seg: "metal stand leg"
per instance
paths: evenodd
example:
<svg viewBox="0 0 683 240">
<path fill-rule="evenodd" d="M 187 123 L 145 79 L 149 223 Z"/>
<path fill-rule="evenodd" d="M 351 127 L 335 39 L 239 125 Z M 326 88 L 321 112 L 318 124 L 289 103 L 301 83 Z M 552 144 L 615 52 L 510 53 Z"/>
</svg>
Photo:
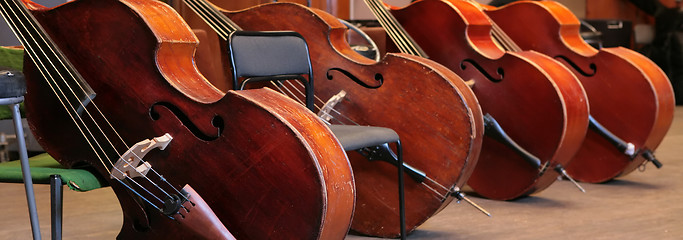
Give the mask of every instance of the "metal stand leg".
<svg viewBox="0 0 683 240">
<path fill-rule="evenodd" d="M 406 239 L 405 209 L 404 186 L 404 169 L 402 155 L 402 147 L 400 141 L 397 141 L 398 174 L 399 202 L 400 223 L 401 239 Z"/>
<path fill-rule="evenodd" d="M 34 240 L 40 240 L 41 238 L 40 229 L 37 212 L 35 197 L 33 189 L 33 185 L 31 176 L 30 171 L 30 167 L 28 162 L 27 149 L 24 137 L 24 135 L 18 103 L 10 104 L 13 112 L 13 121 L 14 121 L 18 144 L 22 171 L 23 179 L 25 184 L 25 188 L 29 211 L 31 226 Z"/>
<path fill-rule="evenodd" d="M 50 175 L 51 195 L 51 224 L 52 240 L 62 240 L 62 226 L 63 194 L 63 187 L 61 177 L 60 175 Z"/>
</svg>

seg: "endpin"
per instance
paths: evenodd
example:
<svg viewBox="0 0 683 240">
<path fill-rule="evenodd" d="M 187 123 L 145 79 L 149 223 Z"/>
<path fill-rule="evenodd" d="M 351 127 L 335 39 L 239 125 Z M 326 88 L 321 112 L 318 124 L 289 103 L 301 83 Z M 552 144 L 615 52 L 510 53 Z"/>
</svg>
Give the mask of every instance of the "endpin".
<svg viewBox="0 0 683 240">
<path fill-rule="evenodd" d="M 562 166 L 558 164 L 555 168 L 555 170 L 561 174 L 564 177 L 571 181 L 580 191 L 584 193 L 586 192 L 584 188 L 570 176 L 568 175 L 566 171 Z"/>
<path fill-rule="evenodd" d="M 455 191 L 450 194 L 455 197 L 458 201 L 459 202 L 462 200 L 466 201 L 468 203 L 474 207 L 481 212 L 490 217 L 491 217 L 491 214 L 482 207 L 475 203 L 471 200 L 465 196 L 466 195 L 458 190 Z"/>
<path fill-rule="evenodd" d="M 658 161 L 650 149 L 643 151 L 642 156 L 648 161 L 652 162 L 658 169 L 662 167 L 662 163 Z"/>
</svg>

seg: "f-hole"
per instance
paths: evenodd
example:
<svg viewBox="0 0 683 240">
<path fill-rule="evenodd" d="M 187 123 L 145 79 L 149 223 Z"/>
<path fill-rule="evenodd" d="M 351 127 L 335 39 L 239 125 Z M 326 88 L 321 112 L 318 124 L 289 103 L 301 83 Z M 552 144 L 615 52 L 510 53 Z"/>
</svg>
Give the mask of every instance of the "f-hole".
<svg viewBox="0 0 683 240">
<path fill-rule="evenodd" d="M 383 78 L 382 74 L 378 73 L 375 74 L 374 79 L 378 84 L 375 86 L 370 85 L 361 80 L 349 72 L 343 69 L 339 68 L 331 68 L 326 72 L 326 76 L 328 80 L 332 80 L 333 78 L 331 72 L 334 71 L 340 72 L 348 78 L 360 85 L 367 88 L 374 89 L 381 87 L 383 83 Z"/>
<path fill-rule="evenodd" d="M 467 68 L 466 62 L 467 63 L 468 63 L 474 67 L 481 73 L 489 80 L 496 83 L 501 81 L 504 77 L 504 72 L 503 68 L 500 67 L 496 69 L 496 73 L 499 77 L 498 78 L 494 77 L 490 74 L 481 66 L 473 60 L 469 59 L 466 59 L 461 62 L 460 66 L 462 70 L 466 70 Z"/>
<path fill-rule="evenodd" d="M 597 71 L 597 68 L 595 63 L 589 63 L 588 68 L 592 71 L 590 72 L 585 71 L 574 62 L 572 61 L 568 58 L 565 56 L 559 55 L 554 57 L 557 59 L 561 59 L 568 63 L 569 65 L 579 73 L 584 76 L 590 77 L 595 75 Z"/>
<path fill-rule="evenodd" d="M 170 103 L 166 102 L 157 102 L 150 107 L 149 112 L 151 118 L 156 121 L 160 119 L 161 115 L 155 110 L 155 106 L 160 106 L 165 108 L 171 111 L 183 124 L 193 135 L 202 140 L 207 141 L 211 141 L 215 140 L 220 137 L 224 128 L 224 120 L 219 116 L 214 116 L 211 122 L 212 126 L 216 127 L 216 132 L 215 136 L 204 133 L 191 121 L 189 117 L 185 114 L 177 107 Z"/>
</svg>

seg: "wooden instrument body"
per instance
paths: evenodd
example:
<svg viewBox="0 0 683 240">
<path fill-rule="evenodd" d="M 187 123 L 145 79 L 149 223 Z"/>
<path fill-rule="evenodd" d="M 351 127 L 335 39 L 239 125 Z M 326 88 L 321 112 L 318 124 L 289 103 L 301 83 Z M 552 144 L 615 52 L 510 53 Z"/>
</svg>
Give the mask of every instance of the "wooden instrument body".
<svg viewBox="0 0 683 240">
<path fill-rule="evenodd" d="M 485 137 L 479 161 L 468 183 L 478 193 L 489 198 L 503 200 L 518 198 L 544 189 L 556 180 L 558 173 L 552 170 L 556 165 L 566 165 L 577 150 L 586 132 L 588 121 L 588 105 L 583 89 L 574 76 L 564 66 L 545 56 L 534 52 L 506 52 L 499 48 L 491 37 L 491 25 L 484 13 L 468 1 L 421 0 L 402 8 L 392 8 L 391 12 L 416 42 L 431 59 L 444 65 L 466 80 L 474 80 L 473 90 L 481 105 L 483 112 L 491 114 L 500 124 L 510 137 L 525 149 L 539 158 L 543 164 L 549 162 L 550 169 L 539 175 L 539 169 L 526 162 L 509 148 L 489 137 Z"/>
<path fill-rule="evenodd" d="M 576 17 L 565 7 L 553 1 L 521 1 L 496 9 L 492 9 L 486 12 L 523 49 L 538 51 L 556 59 L 570 68 L 583 84 L 590 102 L 591 114 L 595 119 L 617 136 L 641 149 L 655 150 L 661 142 L 669 128 L 673 119 L 674 101 L 673 91 L 668 79 L 658 66 L 645 57 L 631 50 L 621 47 L 596 50 L 585 42 L 579 34 L 580 23 Z M 579 180 L 589 182 L 603 182 L 628 173 L 642 165 L 645 160 L 640 154 L 634 159 L 620 152 L 604 138 L 593 131 L 589 130 L 585 141 L 567 169 L 571 176 Z"/>
<path fill-rule="evenodd" d="M 404 161 L 414 167 L 425 172 L 428 176 L 448 188 L 463 186 L 470 175 L 478 157 L 483 131 L 483 119 L 475 96 L 459 77 L 444 67 L 428 60 L 404 54 L 388 54 L 379 63 L 363 57 L 351 49 L 345 40 L 346 28 L 334 17 L 320 10 L 307 8 L 297 4 L 285 3 L 266 4 L 236 12 L 221 11 L 243 29 L 254 31 L 290 30 L 299 32 L 308 42 L 313 71 L 316 96 L 325 101 L 342 90 L 346 91 L 346 97 L 334 108 L 359 124 L 391 128 L 399 134 L 403 148 Z M 396 167 L 385 162 L 377 161 L 371 162 L 356 152 L 348 152 L 355 176 L 357 191 L 357 203 L 351 229 L 357 232 L 368 235 L 384 237 L 396 237 L 400 234 L 398 220 L 398 201 Z M 450 196 L 436 196 L 424 186 L 406 176 L 405 188 L 406 206 L 406 223 L 408 231 L 412 231 L 452 200 Z M 374 78 L 380 75 L 384 80 L 379 88 L 367 88 L 360 85 L 332 68 L 344 69 L 371 87 L 381 84 Z M 327 79 L 328 72 L 333 78 Z"/>
<path fill-rule="evenodd" d="M 197 41 L 176 13 L 170 8 L 156 1 L 136 0 L 78 0 L 53 9 L 42 9 L 34 5 L 33 13 L 71 62 L 97 94 L 94 102 L 128 145 L 168 133 L 174 138 L 165 150 L 150 153 L 145 160 L 177 189 L 188 183 L 203 197 L 223 223 L 239 239 L 326 239 L 343 238 L 348 230 L 354 205 L 354 183 L 350 166 L 340 145 L 326 126 L 314 115 L 293 101 L 270 90 L 255 90 L 223 93 L 212 87 L 197 71 L 192 60 Z M 119 239 L 196 239 L 176 223 L 149 206 L 139 201 L 118 181 L 109 179 L 107 171 L 84 141 L 33 65 L 29 63 L 25 69 L 28 77 L 27 112 L 30 125 L 42 146 L 63 164 L 68 166 L 91 165 L 110 182 L 121 204 L 125 219 Z M 117 143 L 117 150 L 123 152 L 128 148 Z M 98 124 L 105 129 L 102 119 L 97 117 Z M 96 112 L 92 104 L 87 108 L 91 112 Z M 108 133 L 109 139 L 118 139 L 115 135 Z"/>
</svg>

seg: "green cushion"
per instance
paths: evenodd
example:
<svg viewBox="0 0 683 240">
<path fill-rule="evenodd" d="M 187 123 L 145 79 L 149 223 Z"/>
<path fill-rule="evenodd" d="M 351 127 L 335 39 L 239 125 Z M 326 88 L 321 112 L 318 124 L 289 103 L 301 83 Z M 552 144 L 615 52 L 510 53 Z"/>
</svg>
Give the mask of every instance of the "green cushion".
<svg viewBox="0 0 683 240">
<path fill-rule="evenodd" d="M 31 174 L 34 183 L 41 184 L 49 184 L 50 180 L 50 175 L 59 174 L 62 179 L 62 183 L 67 185 L 71 189 L 77 191 L 87 191 L 103 187 L 104 185 L 94 174 L 86 170 L 80 169 L 68 169 L 59 164 L 56 160 L 47 154 L 45 153 L 29 158 L 29 164 L 31 167 Z M 12 182 L 19 183 L 23 182 L 21 170 L 20 161 L 12 161 L 4 163 L 0 163 L 0 182 Z"/>
<path fill-rule="evenodd" d="M 0 47 L 0 67 L 9 68 L 15 70 L 21 71 L 23 68 L 23 57 L 24 51 L 19 49 L 12 49 L 8 48 Z M 9 119 L 12 117 L 10 108 L 6 106 L 0 106 L 0 119 Z M 21 105 L 21 114 L 24 115 L 23 106 L 23 102 Z"/>
<path fill-rule="evenodd" d="M 49 184 L 50 180 L 50 175 L 59 174 L 62 179 L 62 183 L 67 185 L 71 189 L 77 191 L 87 191 L 103 187 L 104 185 L 96 176 L 87 170 L 79 169 L 68 169 L 59 164 L 57 161 L 47 154 L 40 154 L 29 159 L 29 164 L 31 167 L 31 173 L 34 183 L 41 184 Z M 23 68 L 23 50 L 0 47 L 0 67 L 21 71 Z M 20 161 L 12 161 L 5 163 L 0 163 L 0 182 L 14 182 L 19 183 L 23 182 Z M 0 106 L 0 119 L 9 119 L 12 117 L 10 108 L 6 106 Z M 22 115 L 24 114 L 23 109 L 23 102 L 21 108 Z"/>
<path fill-rule="evenodd" d="M 14 49 L 10 48 L 0 47 L 0 66 L 3 67 L 9 68 L 15 70 L 22 71 L 23 67 L 23 57 L 24 51 L 20 49 Z"/>
</svg>

